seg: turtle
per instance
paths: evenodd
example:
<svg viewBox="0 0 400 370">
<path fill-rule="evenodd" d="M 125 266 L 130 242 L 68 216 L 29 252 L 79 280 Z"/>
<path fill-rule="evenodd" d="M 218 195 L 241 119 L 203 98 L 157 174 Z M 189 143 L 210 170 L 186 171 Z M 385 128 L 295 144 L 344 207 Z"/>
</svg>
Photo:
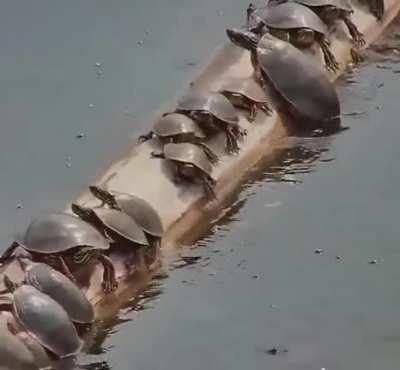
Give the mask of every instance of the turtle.
<svg viewBox="0 0 400 370">
<path fill-rule="evenodd" d="M 71 320 L 76 324 L 88 325 L 94 322 L 94 311 L 93 307 L 89 301 L 79 288 L 69 279 L 58 271 L 43 263 L 36 263 L 25 257 L 17 257 L 19 263 L 25 274 L 23 282 L 24 285 L 29 285 L 34 287 L 43 293 L 48 295 L 62 306 L 68 314 Z M 18 285 L 14 283 L 5 275 L 4 280 L 7 290 L 11 291 L 16 289 Z"/>
<path fill-rule="evenodd" d="M 261 36 L 267 32 L 276 37 L 288 42 L 301 49 L 310 47 L 316 43 L 320 46 L 323 54 L 326 67 L 330 71 L 335 72 L 339 69 L 339 65 L 330 49 L 330 42 L 328 38 L 328 28 L 316 14 L 306 6 L 293 2 L 283 2 L 269 5 L 258 9 L 252 12 L 247 26 L 248 30 Z"/>
<path fill-rule="evenodd" d="M 23 285 L 13 291 L 0 297 L 1 305 L 12 312 L 18 325 L 41 344 L 47 350 L 58 358 L 64 358 L 73 356 L 79 353 L 83 345 L 82 341 L 78 335 L 77 331 L 64 308 L 58 303 L 47 295 L 33 287 L 28 285 Z"/>
<path fill-rule="evenodd" d="M 250 50 L 262 77 L 264 90 L 271 96 L 276 109 L 282 114 L 295 122 L 299 131 L 322 130 L 324 134 L 336 132 L 341 129 L 340 124 L 340 105 L 336 91 L 324 72 L 314 60 L 290 44 L 267 33 L 261 37 L 249 31 L 236 29 L 228 29 L 227 33 L 232 42 Z"/>
<path fill-rule="evenodd" d="M 52 370 L 53 368 L 51 365 L 51 360 L 49 355 L 46 351 L 36 339 L 26 332 L 22 331 L 15 334 L 25 345 L 30 351 L 33 355 L 36 364 L 40 370 Z"/>
<path fill-rule="evenodd" d="M 89 189 L 93 196 L 102 201 L 101 207 L 107 204 L 110 208 L 119 210 L 132 217 L 144 232 L 150 244 L 155 247 L 159 247 L 164 230 L 159 214 L 157 212 L 148 202 L 141 198 L 131 194 L 113 191 L 104 189 L 98 186 L 89 186 Z"/>
<path fill-rule="evenodd" d="M 105 292 L 108 293 L 114 290 L 118 286 L 115 276 L 115 270 L 112 262 L 104 253 L 109 247 L 109 242 L 92 226 L 76 217 L 69 214 L 61 213 L 50 213 L 38 216 L 31 221 L 23 238 L 14 242 L 3 254 L 0 258 L 0 263 L 11 257 L 17 247 L 21 247 L 29 252 L 35 261 L 40 262 L 44 262 L 63 273 L 74 282 L 75 280 L 69 265 L 80 265 L 96 261 L 100 262 L 104 268 L 102 285 Z"/>
<path fill-rule="evenodd" d="M 185 115 L 177 113 L 173 113 L 171 114 L 167 114 L 156 121 L 152 130 L 148 134 L 139 136 L 139 141 L 142 142 L 146 141 L 156 136 L 163 144 L 170 142 L 173 143 L 190 142 L 199 146 L 202 148 L 212 164 L 218 163 L 218 156 L 203 142 L 206 136 L 199 126 L 190 118 Z"/>
<path fill-rule="evenodd" d="M 239 152 L 238 140 L 243 137 L 247 132 L 238 125 L 239 117 L 234 107 L 225 96 L 217 92 L 213 92 L 197 89 L 190 89 L 183 97 L 178 100 L 175 113 L 180 113 L 188 116 L 198 123 L 207 136 L 217 132 L 223 132 L 226 136 L 226 151 L 230 154 L 234 154 Z"/>
<path fill-rule="evenodd" d="M 307 7 L 316 13 L 329 28 L 333 27 L 337 21 L 342 20 L 345 24 L 356 47 L 360 47 L 365 46 L 366 42 L 363 35 L 351 19 L 351 16 L 354 12 L 352 5 L 348 0 L 294 0 L 294 1 Z"/>
<path fill-rule="evenodd" d="M 252 123 L 255 119 L 259 110 L 264 112 L 267 116 L 271 115 L 272 111 L 268 104 L 268 100 L 265 93 L 258 83 L 251 77 L 249 78 L 232 80 L 226 83 L 221 87 L 220 91 L 235 107 L 245 109 L 248 113 L 248 120 Z"/>
<path fill-rule="evenodd" d="M 74 203 L 70 205 L 72 212 L 83 220 L 91 224 L 104 234 L 104 236 L 117 243 L 126 244 L 138 247 L 148 247 L 149 244 L 145 235 L 141 227 L 136 223 L 134 219 L 122 211 L 114 209 L 94 208 L 85 207 Z"/>
<path fill-rule="evenodd" d="M 164 158 L 171 161 L 174 165 L 174 181 L 179 183 L 182 180 L 186 180 L 193 183 L 200 182 L 208 199 L 212 200 L 216 198 L 216 196 L 213 188 L 216 182 L 212 177 L 212 166 L 205 154 L 199 147 L 190 143 L 180 143 L 178 144 L 170 143 L 165 145 L 161 153 L 152 152 L 152 157 L 157 158 Z"/>
</svg>

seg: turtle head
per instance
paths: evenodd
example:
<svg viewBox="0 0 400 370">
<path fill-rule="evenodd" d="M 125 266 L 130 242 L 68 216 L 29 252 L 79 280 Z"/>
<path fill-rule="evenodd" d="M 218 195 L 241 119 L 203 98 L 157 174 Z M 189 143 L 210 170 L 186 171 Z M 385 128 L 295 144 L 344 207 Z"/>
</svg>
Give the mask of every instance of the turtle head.
<svg viewBox="0 0 400 370">
<path fill-rule="evenodd" d="M 231 42 L 240 47 L 244 48 L 248 50 L 253 51 L 255 50 L 260 39 L 260 37 L 254 33 L 250 31 L 242 29 L 237 29 L 231 28 L 233 29 L 227 29 L 226 31 L 227 35 Z"/>
<path fill-rule="evenodd" d="M 10 279 L 10 277 L 6 274 L 4 274 L 3 280 L 6 290 L 5 292 L 9 293 L 13 293 L 18 287 L 18 285 Z"/>
<path fill-rule="evenodd" d="M 74 214 L 83 220 L 86 221 L 90 220 L 92 218 L 93 212 L 90 208 L 87 208 L 74 203 L 71 204 L 71 209 Z"/>
<path fill-rule="evenodd" d="M 93 186 L 89 186 L 89 190 L 94 197 L 102 201 L 104 206 L 104 204 L 106 204 L 112 208 L 118 208 L 117 203 L 116 205 L 115 197 L 108 191 L 98 186 L 92 185 Z"/>
</svg>

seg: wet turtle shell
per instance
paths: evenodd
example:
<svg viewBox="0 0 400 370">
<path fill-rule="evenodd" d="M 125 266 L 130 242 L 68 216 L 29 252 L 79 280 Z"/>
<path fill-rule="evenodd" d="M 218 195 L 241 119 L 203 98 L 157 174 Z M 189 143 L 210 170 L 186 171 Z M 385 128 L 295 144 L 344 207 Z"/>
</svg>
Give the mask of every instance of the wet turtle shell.
<svg viewBox="0 0 400 370">
<path fill-rule="evenodd" d="M 234 107 L 226 97 L 219 93 L 197 90 L 191 90 L 183 96 L 177 103 L 177 109 L 181 111 L 208 111 L 221 121 L 236 125 L 239 121 L 238 115 Z"/>
<path fill-rule="evenodd" d="M 318 65 L 312 59 L 290 44 L 274 37 L 266 33 L 262 38 L 257 47 L 257 55 L 262 74 L 280 95 L 285 100 L 293 106 L 295 110 L 304 116 L 319 122 L 332 120 L 340 117 L 340 106 L 337 94 L 335 88 Z"/>
<path fill-rule="evenodd" d="M 185 115 L 177 113 L 172 113 L 163 117 L 156 121 L 153 128 L 153 132 L 157 135 L 162 137 L 169 136 L 184 134 L 188 134 L 193 133 L 196 137 L 204 139 L 205 135 L 198 125 L 191 119 Z"/>
<path fill-rule="evenodd" d="M 319 17 L 311 10 L 307 7 L 298 3 L 292 2 L 285 3 L 281 3 L 274 5 L 270 5 L 256 11 L 255 16 L 263 21 L 267 26 L 278 29 L 285 29 L 308 28 L 321 34 L 328 35 L 328 31 L 327 27 Z"/>
<path fill-rule="evenodd" d="M 293 0 L 297 3 L 299 3 L 308 7 L 315 7 L 332 6 L 345 11 L 348 12 L 353 12 L 353 10 L 352 6 L 350 2 L 346 0 Z"/>
<path fill-rule="evenodd" d="M 64 309 L 58 303 L 48 296 L 31 286 L 24 285 L 16 289 L 13 295 L 13 308 L 14 314 L 17 320 L 25 329 L 30 334 L 44 347 L 57 356 L 62 358 L 77 354 L 82 349 L 82 341 L 79 337 L 75 328 Z"/>
<path fill-rule="evenodd" d="M 175 144 L 171 143 L 164 146 L 164 154 L 165 158 L 175 161 L 183 163 L 187 163 L 192 164 L 210 176 L 212 172 L 212 166 L 210 162 L 207 157 L 201 149 L 195 145 L 188 143 L 183 143 Z"/>
<path fill-rule="evenodd" d="M 255 102 L 260 103 L 267 103 L 268 99 L 265 92 L 259 84 L 255 82 L 254 78 L 247 78 L 243 79 L 237 79 L 231 80 L 225 84 L 221 87 L 220 91 L 225 91 L 235 93 L 242 95 Z"/>
<path fill-rule="evenodd" d="M 69 214 L 57 213 L 51 213 L 35 218 L 30 224 L 22 240 L 18 242 L 22 247 L 31 252 L 45 254 L 60 253 L 79 246 L 86 246 L 98 249 L 108 249 L 109 245 L 105 238 L 92 226 L 81 220 Z"/>
<path fill-rule="evenodd" d="M 48 295 L 62 306 L 68 314 L 71 320 L 74 322 L 82 324 L 88 324 L 94 322 L 94 311 L 91 304 L 79 288 L 69 279 L 64 275 L 43 263 L 29 263 L 25 270 L 25 282 L 34 287 L 43 293 Z"/>
</svg>

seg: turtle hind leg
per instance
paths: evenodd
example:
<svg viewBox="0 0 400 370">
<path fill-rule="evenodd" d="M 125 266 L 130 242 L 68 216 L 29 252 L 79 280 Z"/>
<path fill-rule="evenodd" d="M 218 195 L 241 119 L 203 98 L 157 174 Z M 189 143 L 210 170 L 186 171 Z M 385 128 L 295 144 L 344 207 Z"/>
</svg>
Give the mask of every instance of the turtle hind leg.
<svg viewBox="0 0 400 370">
<path fill-rule="evenodd" d="M 5 262 L 12 256 L 14 252 L 19 246 L 18 242 L 16 242 L 14 241 L 3 253 L 0 257 L 0 264 L 2 264 Z"/>
<path fill-rule="evenodd" d="M 113 291 L 118 287 L 118 283 L 116 279 L 116 275 L 114 266 L 112 262 L 108 257 L 101 253 L 98 257 L 99 261 L 103 266 L 104 271 L 103 272 L 102 288 L 105 293 L 109 293 Z"/>
<path fill-rule="evenodd" d="M 335 57 L 331 51 L 329 47 L 329 42 L 326 40 L 321 40 L 319 43 L 322 51 L 323 53 L 325 64 L 327 69 L 335 73 L 339 70 L 339 64 L 336 60 Z"/>
<path fill-rule="evenodd" d="M 366 40 L 365 42 L 364 36 L 358 29 L 356 25 L 351 20 L 349 15 L 343 16 L 343 20 L 348 29 L 351 36 L 354 44 L 358 48 L 362 47 L 366 45 Z"/>
</svg>

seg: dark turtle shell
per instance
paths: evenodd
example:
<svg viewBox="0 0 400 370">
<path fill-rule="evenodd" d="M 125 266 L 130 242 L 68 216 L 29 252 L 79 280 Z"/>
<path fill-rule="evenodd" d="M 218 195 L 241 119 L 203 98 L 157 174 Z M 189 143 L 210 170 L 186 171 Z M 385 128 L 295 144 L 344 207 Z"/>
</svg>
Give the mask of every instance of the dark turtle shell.
<svg viewBox="0 0 400 370">
<path fill-rule="evenodd" d="M 92 210 L 101 222 L 108 228 L 127 239 L 133 242 L 144 246 L 148 246 L 148 242 L 144 233 L 141 227 L 136 223 L 134 219 L 125 213 L 121 211 L 114 209 L 92 209 Z"/>
<path fill-rule="evenodd" d="M 64 309 L 58 303 L 48 296 L 31 286 L 24 285 L 15 290 L 13 297 L 14 314 L 18 321 L 25 329 L 32 336 L 44 347 L 57 356 L 62 358 L 77 354 L 82 349 L 82 341 L 79 337 L 75 328 Z"/>
<path fill-rule="evenodd" d="M 288 43 L 267 34 L 260 40 L 257 49 L 257 54 L 260 67 L 263 75 L 279 94 L 285 100 L 291 104 L 299 113 L 316 121 L 324 121 L 334 119 L 340 117 L 340 106 L 336 90 L 318 64 L 307 55 Z"/>
<path fill-rule="evenodd" d="M 259 103 L 267 103 L 268 99 L 265 92 L 259 84 L 255 82 L 254 78 L 242 78 L 236 79 L 231 80 L 223 85 L 220 90 L 222 92 L 226 91 L 233 93 L 237 93 L 244 96 L 253 101 Z"/>
<path fill-rule="evenodd" d="M 94 320 L 94 311 L 91 304 L 82 292 L 72 281 L 62 274 L 47 265 L 43 263 L 33 263 L 28 265 L 25 271 L 25 282 L 51 297 L 63 307 L 73 322 L 84 324 L 92 323 Z"/>
<path fill-rule="evenodd" d="M 234 107 L 226 97 L 219 93 L 197 90 L 191 90 L 183 96 L 177 103 L 177 109 L 181 111 L 208 111 L 221 121 L 233 124 L 237 124 L 239 120 L 238 115 Z"/>
<path fill-rule="evenodd" d="M 44 348 L 41 346 L 39 342 L 26 332 L 19 332 L 16 336 L 20 339 L 33 355 L 36 365 L 42 370 L 44 369 L 51 370 L 52 368 L 50 359 Z"/>
<path fill-rule="evenodd" d="M 332 6 L 337 8 L 348 12 L 352 12 L 353 10 L 351 3 L 347 0 L 293 0 L 297 3 L 299 3 L 308 7 L 317 7 L 328 6 Z"/>
<path fill-rule="evenodd" d="M 205 135 L 198 125 L 191 119 L 185 115 L 177 113 L 172 113 L 163 117 L 156 121 L 153 128 L 153 132 L 157 135 L 162 137 L 165 136 L 170 136 L 182 134 L 186 134 L 193 133 L 195 137 L 204 138 Z"/>
<path fill-rule="evenodd" d="M 197 146 L 190 143 L 183 143 L 175 144 L 171 143 L 164 146 L 164 152 L 165 158 L 175 161 L 183 163 L 187 163 L 192 164 L 210 176 L 212 172 L 212 166 L 210 162 L 202 149 Z"/>
<path fill-rule="evenodd" d="M 308 28 L 321 34 L 327 35 L 328 31 L 327 27 L 319 17 L 311 10 L 307 7 L 298 3 L 292 2 L 288 2 L 286 3 L 280 3 L 275 5 L 271 5 L 256 11 L 255 15 L 264 22 L 267 26 L 278 29 Z"/>
<path fill-rule="evenodd" d="M 105 238 L 92 226 L 76 217 L 68 214 L 58 213 L 52 213 L 46 215 L 40 216 L 34 219 L 30 224 L 22 240 L 17 242 L 23 247 L 30 252 L 46 254 L 58 253 L 63 252 L 78 246 L 87 246 L 99 249 L 108 249 L 109 245 Z"/>
</svg>

